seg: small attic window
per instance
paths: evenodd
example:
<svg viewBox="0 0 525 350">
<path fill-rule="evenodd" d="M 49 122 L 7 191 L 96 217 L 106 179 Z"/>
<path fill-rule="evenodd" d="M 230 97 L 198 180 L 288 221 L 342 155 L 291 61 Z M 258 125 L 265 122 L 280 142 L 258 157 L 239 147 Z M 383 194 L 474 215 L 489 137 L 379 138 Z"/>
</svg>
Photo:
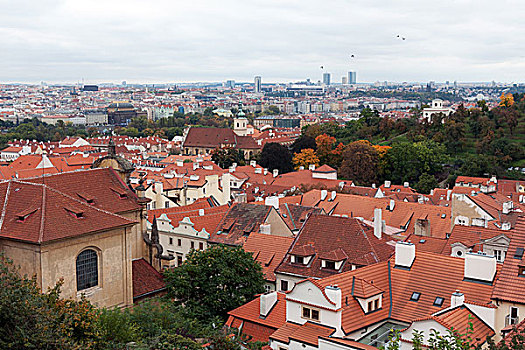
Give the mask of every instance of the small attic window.
<svg viewBox="0 0 525 350">
<path fill-rule="evenodd" d="M 94 197 L 90 195 L 83 193 L 77 193 L 77 195 L 87 203 L 90 204 L 94 204 Z"/>
<path fill-rule="evenodd" d="M 436 297 L 436 299 L 434 301 L 433 305 L 439 307 L 441 307 L 442 306 L 444 302 L 444 298 L 440 297 Z"/>
<path fill-rule="evenodd" d="M 29 216 L 34 213 L 38 209 L 30 209 L 26 210 L 17 214 L 16 213 L 17 221 L 20 222 L 24 222 L 27 218 L 31 217 Z"/>
<path fill-rule="evenodd" d="M 444 212 L 442 215 L 441 213 L 441 218 L 446 218 L 446 214 Z"/>
<path fill-rule="evenodd" d="M 80 210 L 75 208 L 67 207 L 68 208 L 64 208 L 69 214 L 78 219 L 85 217 L 82 215 L 84 214 L 83 211 Z"/>
<path fill-rule="evenodd" d="M 514 259 L 520 259 L 520 261 L 523 257 L 524 252 L 524 248 L 520 247 L 518 247 L 518 249 L 517 247 L 514 255 Z"/>
<path fill-rule="evenodd" d="M 125 190 L 117 188 L 111 187 L 111 190 L 118 194 L 120 199 L 124 199 L 127 198 L 127 192 Z"/>
<path fill-rule="evenodd" d="M 421 293 L 417 292 L 413 292 L 410 298 L 410 301 L 414 301 L 416 302 L 420 299 Z"/>
</svg>

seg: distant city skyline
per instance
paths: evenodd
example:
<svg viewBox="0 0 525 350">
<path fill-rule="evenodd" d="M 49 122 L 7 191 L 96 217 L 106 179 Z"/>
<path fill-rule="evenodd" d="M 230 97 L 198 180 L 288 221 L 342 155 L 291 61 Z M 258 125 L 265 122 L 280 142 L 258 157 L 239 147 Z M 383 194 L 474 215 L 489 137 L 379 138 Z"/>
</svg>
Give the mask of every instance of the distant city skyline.
<svg viewBox="0 0 525 350">
<path fill-rule="evenodd" d="M 525 3 L 517 0 L 500 2 L 486 0 L 474 1 L 469 0 L 436 2 L 408 0 L 396 1 L 335 0 L 329 3 L 309 0 L 297 1 L 255 1 L 225 0 L 220 2 L 205 0 L 191 2 L 102 0 L 82 1 L 68 0 L 16 1 L 0 0 L 0 82 L 39 83 L 43 81 L 51 83 L 98 83 L 107 82 L 148 83 L 254 81 L 254 76 L 261 76 L 264 82 L 286 83 L 310 78 L 312 82 L 322 81 L 323 70 L 331 73 L 333 83 L 338 81 L 350 71 L 358 71 L 358 82 L 390 81 L 395 82 L 457 81 L 466 82 L 525 82 L 525 44 L 522 39 L 525 33 L 525 23 L 522 19 Z"/>
</svg>

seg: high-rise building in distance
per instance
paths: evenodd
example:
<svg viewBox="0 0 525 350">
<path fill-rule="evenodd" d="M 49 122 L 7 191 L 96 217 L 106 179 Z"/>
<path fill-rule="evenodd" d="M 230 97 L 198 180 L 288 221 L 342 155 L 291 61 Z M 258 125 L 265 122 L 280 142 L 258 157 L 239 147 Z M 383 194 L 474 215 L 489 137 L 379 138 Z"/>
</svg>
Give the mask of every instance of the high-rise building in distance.
<svg viewBox="0 0 525 350">
<path fill-rule="evenodd" d="M 355 71 L 351 71 L 349 72 L 348 73 L 348 84 L 356 84 L 357 79 L 357 73 Z"/>
<path fill-rule="evenodd" d="M 228 88 L 233 89 L 235 86 L 235 81 L 233 80 L 227 80 L 225 86 Z"/>
<path fill-rule="evenodd" d="M 348 78 L 344 76 L 342 78 L 342 85 L 347 85 L 348 83 Z"/>
<path fill-rule="evenodd" d="M 262 80 L 261 76 L 255 76 L 254 81 L 254 92 L 256 93 L 260 93 L 262 90 L 261 86 L 262 82 Z"/>
<path fill-rule="evenodd" d="M 323 84 L 326 85 L 330 85 L 330 73 L 323 73 Z"/>
</svg>

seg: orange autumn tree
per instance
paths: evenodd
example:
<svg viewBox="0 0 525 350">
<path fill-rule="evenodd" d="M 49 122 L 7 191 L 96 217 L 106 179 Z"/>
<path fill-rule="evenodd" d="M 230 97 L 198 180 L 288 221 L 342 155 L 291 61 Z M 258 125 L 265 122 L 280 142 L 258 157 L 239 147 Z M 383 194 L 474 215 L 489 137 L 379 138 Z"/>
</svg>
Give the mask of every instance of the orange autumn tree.
<svg viewBox="0 0 525 350">
<path fill-rule="evenodd" d="M 340 142 L 336 147 L 336 141 L 335 137 L 330 136 L 326 134 L 321 134 L 315 138 L 317 149 L 316 154 L 321 164 L 327 164 L 333 167 L 339 167 L 342 159 L 342 153 L 344 149 L 344 145 Z"/>
<path fill-rule="evenodd" d="M 380 158 L 383 158 L 391 147 L 390 146 L 374 145 L 373 146 L 378 152 Z M 362 141 L 366 141 L 364 140 L 359 140 Z"/>
<path fill-rule="evenodd" d="M 510 93 L 506 93 L 508 94 L 502 94 L 500 97 L 500 101 L 499 106 L 502 107 L 510 107 L 514 105 L 514 98 L 512 94 Z"/>
<path fill-rule="evenodd" d="M 304 149 L 300 152 L 295 154 L 293 158 L 293 162 L 295 170 L 298 170 L 301 166 L 305 168 L 308 168 L 310 164 L 311 165 L 319 166 L 319 159 L 313 149 L 307 148 L 308 149 Z"/>
</svg>

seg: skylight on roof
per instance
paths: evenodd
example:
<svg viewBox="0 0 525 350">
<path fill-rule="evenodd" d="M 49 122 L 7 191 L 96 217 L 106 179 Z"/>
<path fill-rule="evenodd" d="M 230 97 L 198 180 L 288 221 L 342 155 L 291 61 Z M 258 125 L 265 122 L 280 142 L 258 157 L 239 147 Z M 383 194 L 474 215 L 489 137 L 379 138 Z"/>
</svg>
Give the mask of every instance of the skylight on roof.
<svg viewBox="0 0 525 350">
<path fill-rule="evenodd" d="M 414 301 L 416 302 L 420 299 L 421 293 L 417 292 L 413 292 L 410 298 L 410 301 Z"/>
<path fill-rule="evenodd" d="M 436 297 L 436 298 L 433 304 L 435 306 L 440 307 L 442 306 L 444 302 L 444 298 L 440 297 Z"/>
</svg>

